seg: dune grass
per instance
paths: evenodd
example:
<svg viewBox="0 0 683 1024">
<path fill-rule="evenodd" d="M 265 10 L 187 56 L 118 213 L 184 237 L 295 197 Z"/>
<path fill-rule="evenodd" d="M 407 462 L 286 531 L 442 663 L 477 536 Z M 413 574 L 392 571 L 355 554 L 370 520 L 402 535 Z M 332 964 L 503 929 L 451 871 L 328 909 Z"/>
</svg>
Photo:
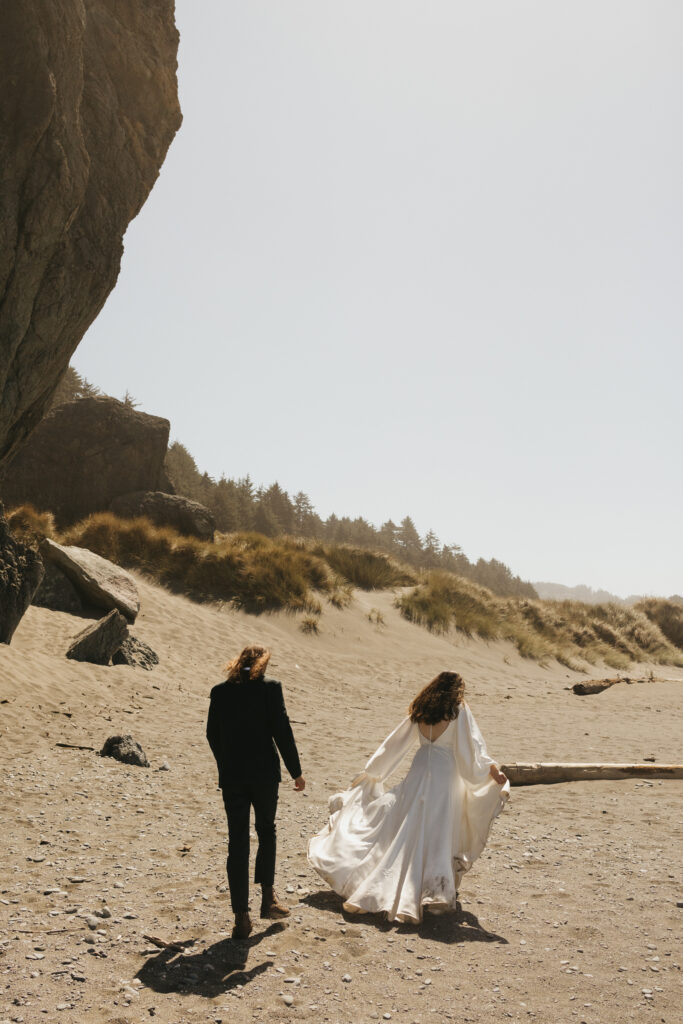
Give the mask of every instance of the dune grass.
<svg viewBox="0 0 683 1024">
<path fill-rule="evenodd" d="M 256 533 L 219 535 L 214 543 L 181 536 L 171 529 L 155 526 L 143 518 L 121 520 L 109 513 L 98 513 L 67 530 L 62 537 L 64 543 L 86 547 L 118 564 L 139 569 L 176 591 L 185 593 L 196 599 L 225 601 L 252 613 L 277 610 L 319 613 L 322 607 L 314 592 L 333 593 L 339 588 L 339 581 L 323 560 L 313 555 L 302 545 L 286 539 L 271 539 Z"/>
<path fill-rule="evenodd" d="M 326 545 L 318 544 L 313 547 L 313 552 L 323 559 L 337 574 L 353 586 L 366 591 L 388 589 L 417 583 L 418 574 L 404 566 L 399 565 L 388 555 L 366 549 L 343 545 Z"/>
<path fill-rule="evenodd" d="M 683 609 L 666 601 L 649 601 L 632 608 L 615 604 L 589 605 L 574 601 L 547 601 L 497 597 L 489 590 L 461 577 L 434 571 L 413 589 L 399 596 L 395 602 L 404 617 L 435 632 L 447 632 L 453 628 L 469 636 L 477 635 L 485 639 L 505 639 L 513 642 L 522 656 L 541 661 L 555 658 L 572 669 L 601 660 L 611 667 L 622 670 L 633 662 L 647 661 L 664 664 L 683 665 Z"/>
<path fill-rule="evenodd" d="M 678 648 L 683 649 L 683 598 L 667 600 L 656 598 L 647 598 L 637 603 L 635 607 L 647 616 L 648 620 L 658 626 L 662 633 L 671 644 Z"/>
<path fill-rule="evenodd" d="M 105 512 L 93 515 L 62 533 L 57 530 L 52 516 L 26 505 L 6 512 L 10 528 L 16 537 L 36 546 L 46 536 L 62 543 L 86 547 L 122 566 L 138 569 L 169 588 L 198 600 L 222 600 L 251 613 L 280 610 L 301 613 L 316 624 L 322 610 L 321 597 L 340 610 L 351 604 L 353 587 L 366 590 L 406 588 L 394 602 L 404 617 L 437 633 L 454 629 L 466 635 L 512 641 L 522 656 L 544 662 L 554 657 L 573 670 L 601 661 L 616 669 L 626 669 L 633 661 L 683 665 L 683 601 L 649 598 L 632 607 L 613 604 L 588 605 L 577 601 L 548 601 L 499 597 L 485 587 L 443 570 L 418 575 L 384 554 L 342 545 L 327 546 L 311 540 L 287 537 L 270 538 L 258 533 L 217 534 L 214 544 L 189 538 L 142 518 L 126 520 Z M 314 633 L 312 625 L 301 627 Z"/>
<path fill-rule="evenodd" d="M 55 539 L 57 531 L 54 518 L 51 513 L 38 511 L 32 505 L 26 504 L 12 509 L 6 512 L 6 518 L 12 534 L 19 540 L 30 545 L 37 545 L 45 538 Z"/>
<path fill-rule="evenodd" d="M 217 534 L 214 544 L 180 535 L 170 528 L 156 526 L 145 518 L 122 519 L 108 512 L 97 513 L 59 533 L 49 513 L 38 512 L 29 505 L 11 511 L 8 516 L 13 533 L 28 543 L 38 543 L 46 536 L 63 543 L 85 547 L 120 565 L 139 569 L 171 589 L 199 599 L 228 601 L 240 608 L 253 613 L 279 609 L 320 614 L 321 604 L 317 594 L 324 595 L 335 608 L 343 609 L 352 602 L 352 588 L 383 589 L 417 582 L 416 575 L 398 565 L 387 555 L 339 545 L 327 547 L 305 539 L 286 537 L 269 538 L 256 532 Z"/>
</svg>

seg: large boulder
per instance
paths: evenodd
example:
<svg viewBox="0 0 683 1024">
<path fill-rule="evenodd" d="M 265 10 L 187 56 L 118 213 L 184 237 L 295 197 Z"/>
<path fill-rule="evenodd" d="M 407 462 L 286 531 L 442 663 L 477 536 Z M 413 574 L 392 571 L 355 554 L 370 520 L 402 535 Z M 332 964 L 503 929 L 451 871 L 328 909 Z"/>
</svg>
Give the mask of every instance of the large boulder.
<svg viewBox="0 0 683 1024">
<path fill-rule="evenodd" d="M 113 656 L 128 636 L 127 622 L 117 609 L 113 609 L 106 617 L 87 627 L 75 637 L 67 652 L 66 657 L 78 661 L 101 665 L 110 665 Z"/>
<path fill-rule="evenodd" d="M 79 616 L 84 614 L 83 602 L 78 592 L 67 576 L 58 568 L 56 564 L 46 559 L 44 562 L 45 574 L 41 583 L 32 598 L 32 604 L 52 610 L 65 612 Z"/>
<path fill-rule="evenodd" d="M 16 540 L 11 534 L 0 503 L 0 643 L 9 644 L 16 629 L 41 582 L 44 572 L 42 560 L 34 549 Z"/>
<path fill-rule="evenodd" d="M 0 166 L 3 170 L 0 191 L 0 463 L 12 455 L 41 419 L 79 341 L 101 309 L 118 276 L 126 228 L 143 206 L 181 121 L 176 82 L 178 36 L 174 21 L 174 0 L 25 0 L 3 3 L 0 42 Z"/>
<path fill-rule="evenodd" d="M 140 606 L 138 591 L 133 577 L 125 570 L 99 555 L 84 548 L 60 545 L 46 537 L 39 547 L 44 560 L 53 562 L 71 581 L 86 603 L 108 610 L 116 609 L 122 613 L 129 622 L 133 622 L 137 616 Z"/>
<path fill-rule="evenodd" d="M 146 517 L 158 526 L 169 526 L 181 534 L 195 537 L 201 540 L 214 542 L 215 520 L 210 510 L 198 502 L 176 495 L 167 494 L 160 491 L 140 491 L 121 496 L 113 500 L 109 508 L 118 516 L 124 518 Z"/>
<path fill-rule="evenodd" d="M 25 445 L 3 471 L 0 481 L 0 491 L 7 506 L 30 503 L 38 509 L 52 512 L 59 527 L 70 525 L 94 512 L 107 510 L 113 499 L 132 490 L 157 490 L 167 485 L 164 463 L 170 428 L 169 420 L 138 411 L 130 405 L 104 395 L 61 404 L 41 422 Z"/>
</svg>

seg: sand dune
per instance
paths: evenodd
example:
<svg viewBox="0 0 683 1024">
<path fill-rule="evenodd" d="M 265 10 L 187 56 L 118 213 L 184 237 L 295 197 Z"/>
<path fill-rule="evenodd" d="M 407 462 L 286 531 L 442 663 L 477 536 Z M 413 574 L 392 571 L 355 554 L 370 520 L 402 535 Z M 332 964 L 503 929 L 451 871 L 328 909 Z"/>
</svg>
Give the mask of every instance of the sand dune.
<svg viewBox="0 0 683 1024">
<path fill-rule="evenodd" d="M 522 659 L 510 644 L 433 636 L 399 617 L 389 593 L 358 593 L 350 610 L 325 609 L 318 637 L 301 634 L 297 618 L 281 614 L 256 618 L 176 597 L 138 577 L 143 608 L 133 632 L 156 650 L 162 662 L 153 672 L 78 664 L 63 657 L 82 622 L 68 615 L 31 607 L 9 648 L 0 647 L 0 754 L 3 770 L 2 828 L 5 836 L 0 911 L 0 1020 L 130 1022 L 311 1020 L 336 1022 L 462 1020 L 474 1022 L 517 1020 L 611 1022 L 637 1019 L 647 1011 L 657 1021 L 674 1022 L 680 971 L 676 942 L 681 912 L 680 782 L 609 782 L 516 789 L 485 853 L 463 884 L 461 913 L 426 919 L 421 927 L 390 926 L 372 917 L 344 918 L 339 903 L 307 867 L 306 839 L 325 822 L 328 795 L 346 784 L 386 733 L 398 722 L 415 690 L 442 668 L 457 668 L 468 682 L 468 698 L 493 754 L 500 760 L 681 760 L 681 682 L 614 687 L 595 697 L 577 698 L 568 688 L 579 676 L 556 663 L 544 667 Z M 215 769 L 204 735 L 208 693 L 228 657 L 250 640 L 273 648 L 272 672 L 283 684 L 309 787 L 302 798 L 283 784 L 279 820 L 278 888 L 296 909 L 287 929 L 256 927 L 247 956 L 228 938 L 232 920 L 225 884 L 226 833 Z M 128 767 L 84 751 L 56 747 L 57 741 L 96 747 L 116 732 L 131 732 L 149 755 L 151 770 Z M 144 934 L 187 945 L 184 953 L 154 948 Z M 368 621 L 371 608 L 380 611 L 384 626 Z M 683 671 L 667 669 L 665 674 L 683 680 Z M 172 770 L 156 771 L 166 758 Z"/>
</svg>

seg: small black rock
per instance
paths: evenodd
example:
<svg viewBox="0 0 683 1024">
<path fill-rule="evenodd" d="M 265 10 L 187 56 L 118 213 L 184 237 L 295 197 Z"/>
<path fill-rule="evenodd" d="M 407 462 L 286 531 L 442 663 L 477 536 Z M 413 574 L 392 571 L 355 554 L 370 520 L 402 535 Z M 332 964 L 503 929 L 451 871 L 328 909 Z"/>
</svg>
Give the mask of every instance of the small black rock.
<svg viewBox="0 0 683 1024">
<path fill-rule="evenodd" d="M 130 734 L 111 736 L 106 740 L 100 752 L 101 757 L 112 757 L 124 763 L 149 768 L 150 764 L 142 747 L 133 739 Z"/>
</svg>

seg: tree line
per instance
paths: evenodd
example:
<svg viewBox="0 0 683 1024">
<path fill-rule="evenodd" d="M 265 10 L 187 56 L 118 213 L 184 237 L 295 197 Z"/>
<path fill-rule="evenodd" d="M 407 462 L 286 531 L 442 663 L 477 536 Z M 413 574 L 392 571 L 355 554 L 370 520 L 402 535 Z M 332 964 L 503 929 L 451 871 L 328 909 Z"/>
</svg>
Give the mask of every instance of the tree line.
<svg viewBox="0 0 683 1024">
<path fill-rule="evenodd" d="M 445 570 L 470 579 L 488 588 L 498 595 L 534 598 L 538 596 L 532 584 L 513 574 L 509 567 L 497 559 L 470 561 L 457 543 L 442 544 L 432 529 L 421 537 L 411 517 L 406 515 L 398 524 L 390 519 L 377 528 L 362 517 L 339 517 L 333 514 L 326 519 L 319 517 L 308 495 L 301 491 L 291 496 L 276 483 L 266 487 L 254 485 L 249 476 L 236 480 L 223 477 L 217 480 L 199 471 L 193 458 L 185 446 L 175 440 L 169 447 L 166 458 L 166 471 L 177 492 L 206 506 L 214 515 L 217 529 L 225 533 L 252 531 L 271 537 L 286 535 L 312 539 L 333 544 L 345 544 L 382 551 L 415 568 Z M 51 408 L 67 402 L 103 394 L 70 365 L 54 396 Z M 138 404 L 127 391 L 123 402 L 134 407 Z"/>
<path fill-rule="evenodd" d="M 217 529 L 223 532 L 254 531 L 272 537 L 287 535 L 380 550 L 416 568 L 446 570 L 480 583 L 501 596 L 538 597 L 533 586 L 514 575 L 507 565 L 495 559 L 470 561 L 457 543 L 442 544 L 432 529 L 421 537 L 411 517 L 406 515 L 398 524 L 390 519 L 377 528 L 362 517 L 338 517 L 334 513 L 325 520 L 318 515 L 308 495 L 301 491 L 291 497 L 277 482 L 267 487 L 255 486 L 249 476 L 236 480 L 223 477 L 216 481 L 206 473 L 200 473 L 191 454 L 180 442 L 174 441 L 169 448 L 166 459 L 166 471 L 177 492 L 205 505 L 214 514 Z"/>
</svg>

